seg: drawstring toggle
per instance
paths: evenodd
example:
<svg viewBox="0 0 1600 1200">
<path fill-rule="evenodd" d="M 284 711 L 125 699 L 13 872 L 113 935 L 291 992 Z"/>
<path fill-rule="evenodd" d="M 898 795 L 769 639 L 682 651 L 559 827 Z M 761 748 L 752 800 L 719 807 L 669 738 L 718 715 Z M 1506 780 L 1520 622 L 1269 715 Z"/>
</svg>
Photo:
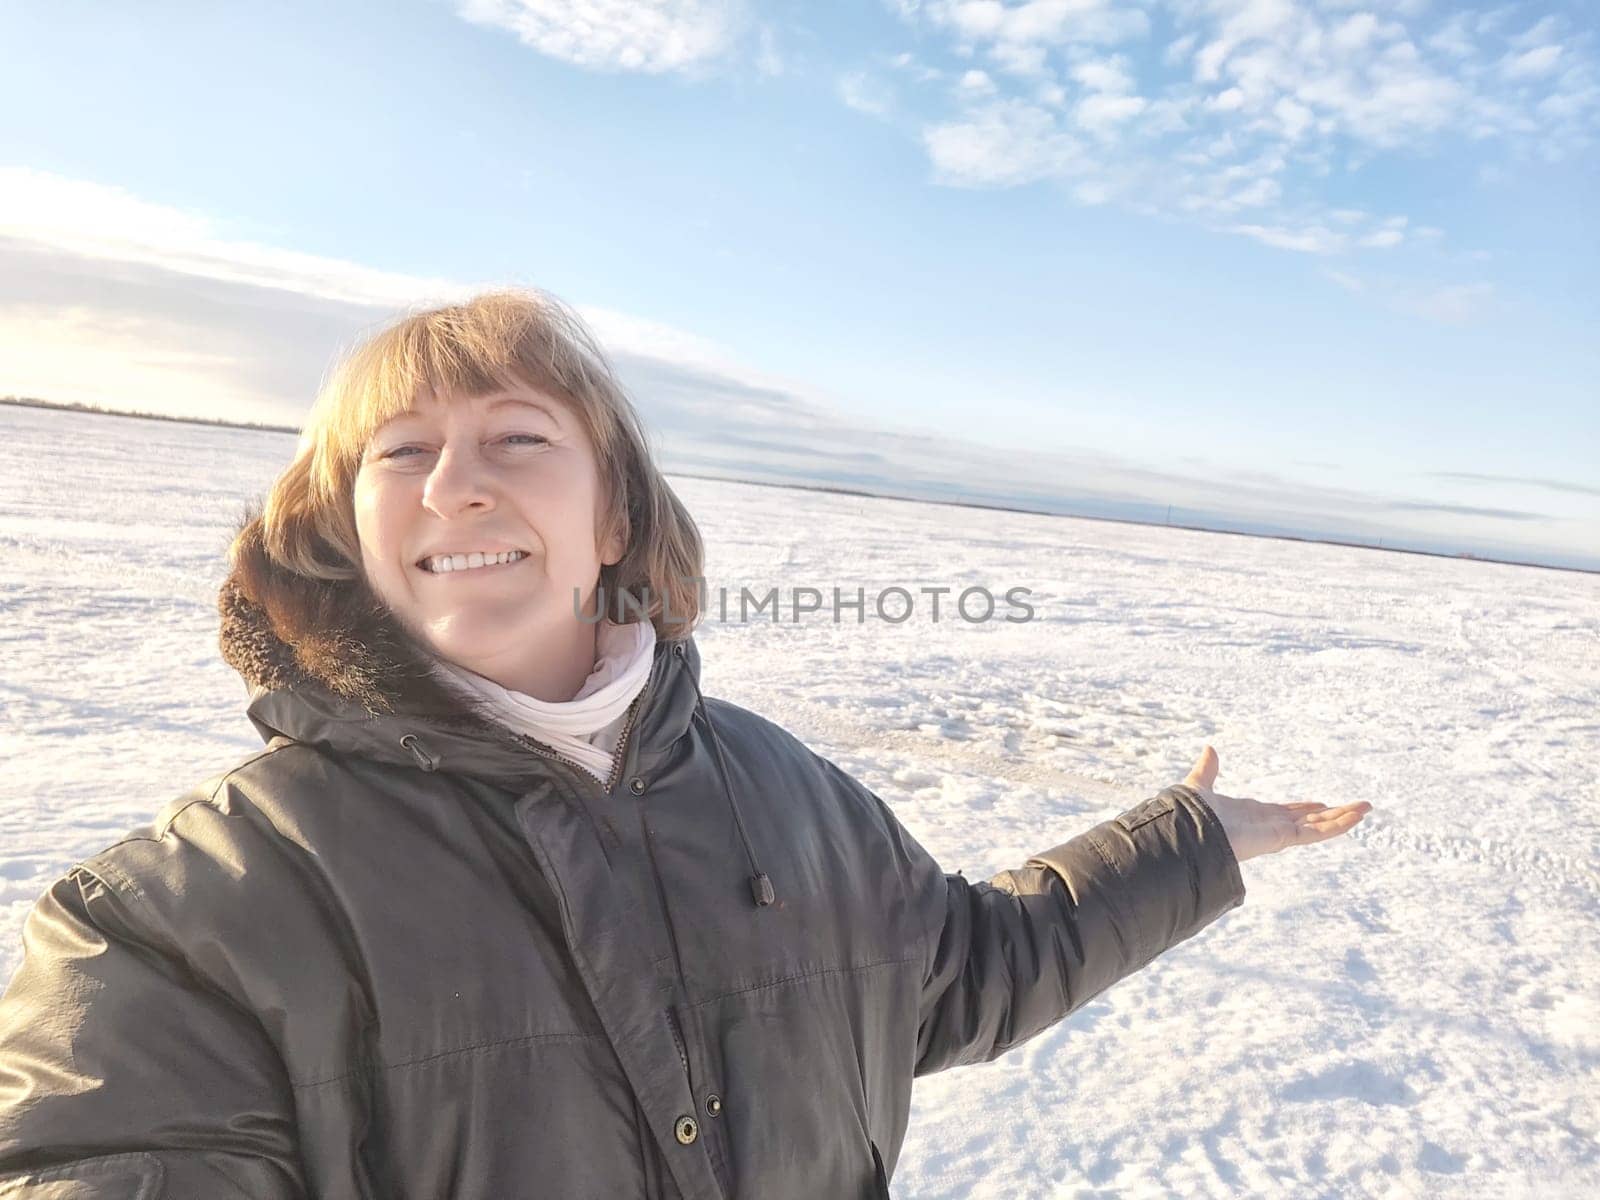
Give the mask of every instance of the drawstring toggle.
<svg viewBox="0 0 1600 1200">
<path fill-rule="evenodd" d="M 415 734 L 408 733 L 400 739 L 400 745 L 410 751 L 420 768 L 425 772 L 432 772 L 436 771 L 441 761 L 438 756 L 429 751 Z"/>
</svg>

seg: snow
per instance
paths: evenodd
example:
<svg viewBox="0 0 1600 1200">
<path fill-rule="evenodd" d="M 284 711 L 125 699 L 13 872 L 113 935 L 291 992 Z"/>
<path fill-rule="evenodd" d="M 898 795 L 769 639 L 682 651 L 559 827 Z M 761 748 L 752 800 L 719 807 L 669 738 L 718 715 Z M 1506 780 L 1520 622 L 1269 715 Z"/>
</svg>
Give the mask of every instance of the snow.
<svg viewBox="0 0 1600 1200">
<path fill-rule="evenodd" d="M 1178 781 L 1208 742 L 1221 754 L 1220 791 L 1274 800 L 1372 801 L 1376 810 L 1348 838 L 1245 863 L 1246 904 L 1000 1061 L 921 1079 L 894 1190 L 896 1197 L 1593 1196 L 1600 1188 L 1600 577 L 1357 549 L 680 478 L 674 484 L 706 534 L 713 614 L 699 631 L 706 689 L 774 718 L 878 792 L 948 870 L 985 878 Z M 162 804 L 255 748 L 241 681 L 217 658 L 214 598 L 233 521 L 292 455 L 293 436 L 0 405 L 0 764 L 0 979 L 21 961 L 20 928 L 33 899 L 70 864 L 147 821 Z M 781 589 L 782 621 L 719 621 L 715 589 L 728 586 L 733 618 L 740 587 Z M 950 587 L 935 622 L 924 594 L 901 625 L 876 619 L 872 598 L 884 587 Z M 996 620 L 972 624 L 953 614 L 955 593 L 975 585 L 997 596 Z M 866 590 L 866 622 L 831 620 L 833 587 Z M 1036 620 L 1007 624 L 1004 591 L 1030 587 Z M 790 621 L 792 588 L 820 588 L 825 609 Z"/>
</svg>

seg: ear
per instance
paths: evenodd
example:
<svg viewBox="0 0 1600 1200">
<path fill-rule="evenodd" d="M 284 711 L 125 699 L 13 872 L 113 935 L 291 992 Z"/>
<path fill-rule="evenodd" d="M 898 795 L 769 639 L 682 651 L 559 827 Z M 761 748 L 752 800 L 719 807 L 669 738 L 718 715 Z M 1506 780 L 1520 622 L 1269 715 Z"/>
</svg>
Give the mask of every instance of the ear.
<svg viewBox="0 0 1600 1200">
<path fill-rule="evenodd" d="M 600 561 L 603 566 L 610 566 L 620 561 L 625 552 L 624 541 L 620 533 L 613 532 L 603 543 L 600 548 Z"/>
</svg>

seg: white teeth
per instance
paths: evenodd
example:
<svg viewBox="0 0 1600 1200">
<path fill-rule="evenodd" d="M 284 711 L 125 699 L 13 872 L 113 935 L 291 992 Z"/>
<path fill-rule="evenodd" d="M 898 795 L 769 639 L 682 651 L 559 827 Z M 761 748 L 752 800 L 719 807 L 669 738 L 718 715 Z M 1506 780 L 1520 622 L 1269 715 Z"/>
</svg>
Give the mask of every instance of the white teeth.
<svg viewBox="0 0 1600 1200">
<path fill-rule="evenodd" d="M 511 551 L 492 554 L 477 552 L 462 554 L 436 556 L 424 562 L 423 567 L 434 573 L 445 573 L 513 562 L 525 557 L 524 551 Z"/>
</svg>

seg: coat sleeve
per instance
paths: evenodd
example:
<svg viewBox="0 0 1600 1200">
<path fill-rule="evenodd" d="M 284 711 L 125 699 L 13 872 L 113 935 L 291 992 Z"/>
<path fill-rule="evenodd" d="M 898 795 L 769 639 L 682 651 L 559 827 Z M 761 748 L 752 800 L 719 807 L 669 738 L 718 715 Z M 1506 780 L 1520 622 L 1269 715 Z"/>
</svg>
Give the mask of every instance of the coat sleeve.
<svg viewBox="0 0 1600 1200">
<path fill-rule="evenodd" d="M 987 882 L 970 882 L 959 875 L 945 875 L 931 857 L 897 826 L 914 901 L 927 922 L 916 1075 L 923 1075 L 957 1065 L 989 1061 L 1048 1027 L 1243 901 L 1244 887 L 1235 855 L 1216 816 L 1193 788 L 1176 786 Z"/>
<path fill-rule="evenodd" d="M 80 865 L 58 882 L 34 905 L 23 930 L 24 960 L 0 1002 L 0 1200 L 154 1200 L 191 1195 L 226 1200 L 301 1200 L 305 1194 L 296 1146 L 292 1091 L 282 1063 L 257 1019 L 191 973 L 178 954 L 138 928 L 137 905 L 98 873 Z"/>
</svg>

